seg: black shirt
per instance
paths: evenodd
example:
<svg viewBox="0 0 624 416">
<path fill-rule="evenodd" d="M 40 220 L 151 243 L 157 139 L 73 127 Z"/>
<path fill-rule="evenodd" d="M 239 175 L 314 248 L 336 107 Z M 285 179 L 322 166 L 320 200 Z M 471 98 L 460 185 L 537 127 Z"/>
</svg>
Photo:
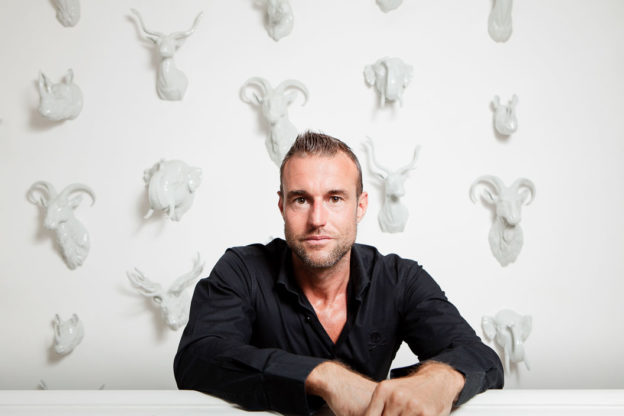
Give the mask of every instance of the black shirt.
<svg viewBox="0 0 624 416">
<path fill-rule="evenodd" d="M 414 261 L 403 259 L 394 254 L 383 256 L 374 247 L 358 244 L 352 247 L 350 277 L 348 285 L 347 322 L 335 344 L 326 333 L 309 302 L 296 283 L 293 273 L 291 251 L 283 240 L 277 239 L 266 245 L 259 244 L 228 249 L 215 266 L 209 277 L 198 281 L 192 300 L 189 321 L 183 333 L 174 363 L 175 377 L 179 388 L 198 390 L 238 404 L 249 410 L 272 410 L 289 414 L 307 414 L 323 403 L 318 397 L 305 395 L 305 380 L 314 367 L 326 360 L 336 360 L 377 381 L 387 378 L 391 363 L 401 343 L 405 341 L 420 361 L 433 360 L 449 364 L 465 376 L 465 384 L 457 404 L 462 404 L 476 394 L 490 388 L 501 388 L 503 384 L 502 365 L 496 353 L 484 344 L 425 270 Z M 391 377 L 407 375 L 413 366 L 392 371 Z"/>
</svg>

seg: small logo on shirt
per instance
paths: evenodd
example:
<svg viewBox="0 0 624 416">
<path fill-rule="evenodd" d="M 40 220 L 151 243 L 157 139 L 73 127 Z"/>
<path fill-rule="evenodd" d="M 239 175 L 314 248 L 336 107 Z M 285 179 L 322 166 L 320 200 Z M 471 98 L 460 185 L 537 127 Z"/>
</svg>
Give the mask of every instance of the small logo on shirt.
<svg viewBox="0 0 624 416">
<path fill-rule="evenodd" d="M 385 344 L 385 341 L 380 333 L 376 331 L 374 331 L 369 334 L 368 350 L 371 351 L 377 348 L 377 347 Z"/>
</svg>

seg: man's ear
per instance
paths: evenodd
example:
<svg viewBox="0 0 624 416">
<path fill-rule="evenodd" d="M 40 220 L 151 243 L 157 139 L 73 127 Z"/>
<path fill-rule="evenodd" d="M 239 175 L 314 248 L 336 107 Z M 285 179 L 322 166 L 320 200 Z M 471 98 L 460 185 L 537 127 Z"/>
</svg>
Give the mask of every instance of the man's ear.
<svg viewBox="0 0 624 416">
<path fill-rule="evenodd" d="M 368 202 L 368 193 L 364 191 L 363 191 L 359 197 L 358 199 L 358 203 L 356 211 L 356 216 L 358 224 L 364 216 L 367 210 Z"/>
<path fill-rule="evenodd" d="M 278 202 L 278 207 L 282 216 L 284 215 L 283 206 L 283 202 L 282 193 L 281 191 L 277 191 L 278 197 L 279 197 Z"/>
</svg>

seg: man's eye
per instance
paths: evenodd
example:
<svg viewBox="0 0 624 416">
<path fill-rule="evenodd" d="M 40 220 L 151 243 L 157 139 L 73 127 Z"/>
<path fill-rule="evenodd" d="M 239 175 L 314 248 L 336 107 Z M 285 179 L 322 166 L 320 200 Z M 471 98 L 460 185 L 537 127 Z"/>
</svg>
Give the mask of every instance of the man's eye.
<svg viewBox="0 0 624 416">
<path fill-rule="evenodd" d="M 330 199 L 332 202 L 339 202 L 343 199 L 341 197 L 337 196 L 331 196 Z"/>
<path fill-rule="evenodd" d="M 299 197 L 294 200 L 296 202 L 294 203 L 302 204 L 306 202 L 306 199 L 303 197 Z"/>
</svg>

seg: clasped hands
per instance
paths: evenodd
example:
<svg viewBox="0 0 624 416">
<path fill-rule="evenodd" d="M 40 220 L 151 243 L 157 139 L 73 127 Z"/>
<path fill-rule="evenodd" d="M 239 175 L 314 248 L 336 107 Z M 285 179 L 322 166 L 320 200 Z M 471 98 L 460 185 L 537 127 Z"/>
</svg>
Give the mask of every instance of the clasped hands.
<svg viewBox="0 0 624 416">
<path fill-rule="evenodd" d="M 464 376 L 445 363 L 427 362 L 421 365 L 417 371 L 408 376 L 377 383 L 351 370 L 339 363 L 328 361 L 319 365 L 311 372 L 306 381 L 306 392 L 322 397 L 336 416 L 379 416 L 410 415 L 429 416 L 448 415 L 464 384 Z"/>
</svg>

